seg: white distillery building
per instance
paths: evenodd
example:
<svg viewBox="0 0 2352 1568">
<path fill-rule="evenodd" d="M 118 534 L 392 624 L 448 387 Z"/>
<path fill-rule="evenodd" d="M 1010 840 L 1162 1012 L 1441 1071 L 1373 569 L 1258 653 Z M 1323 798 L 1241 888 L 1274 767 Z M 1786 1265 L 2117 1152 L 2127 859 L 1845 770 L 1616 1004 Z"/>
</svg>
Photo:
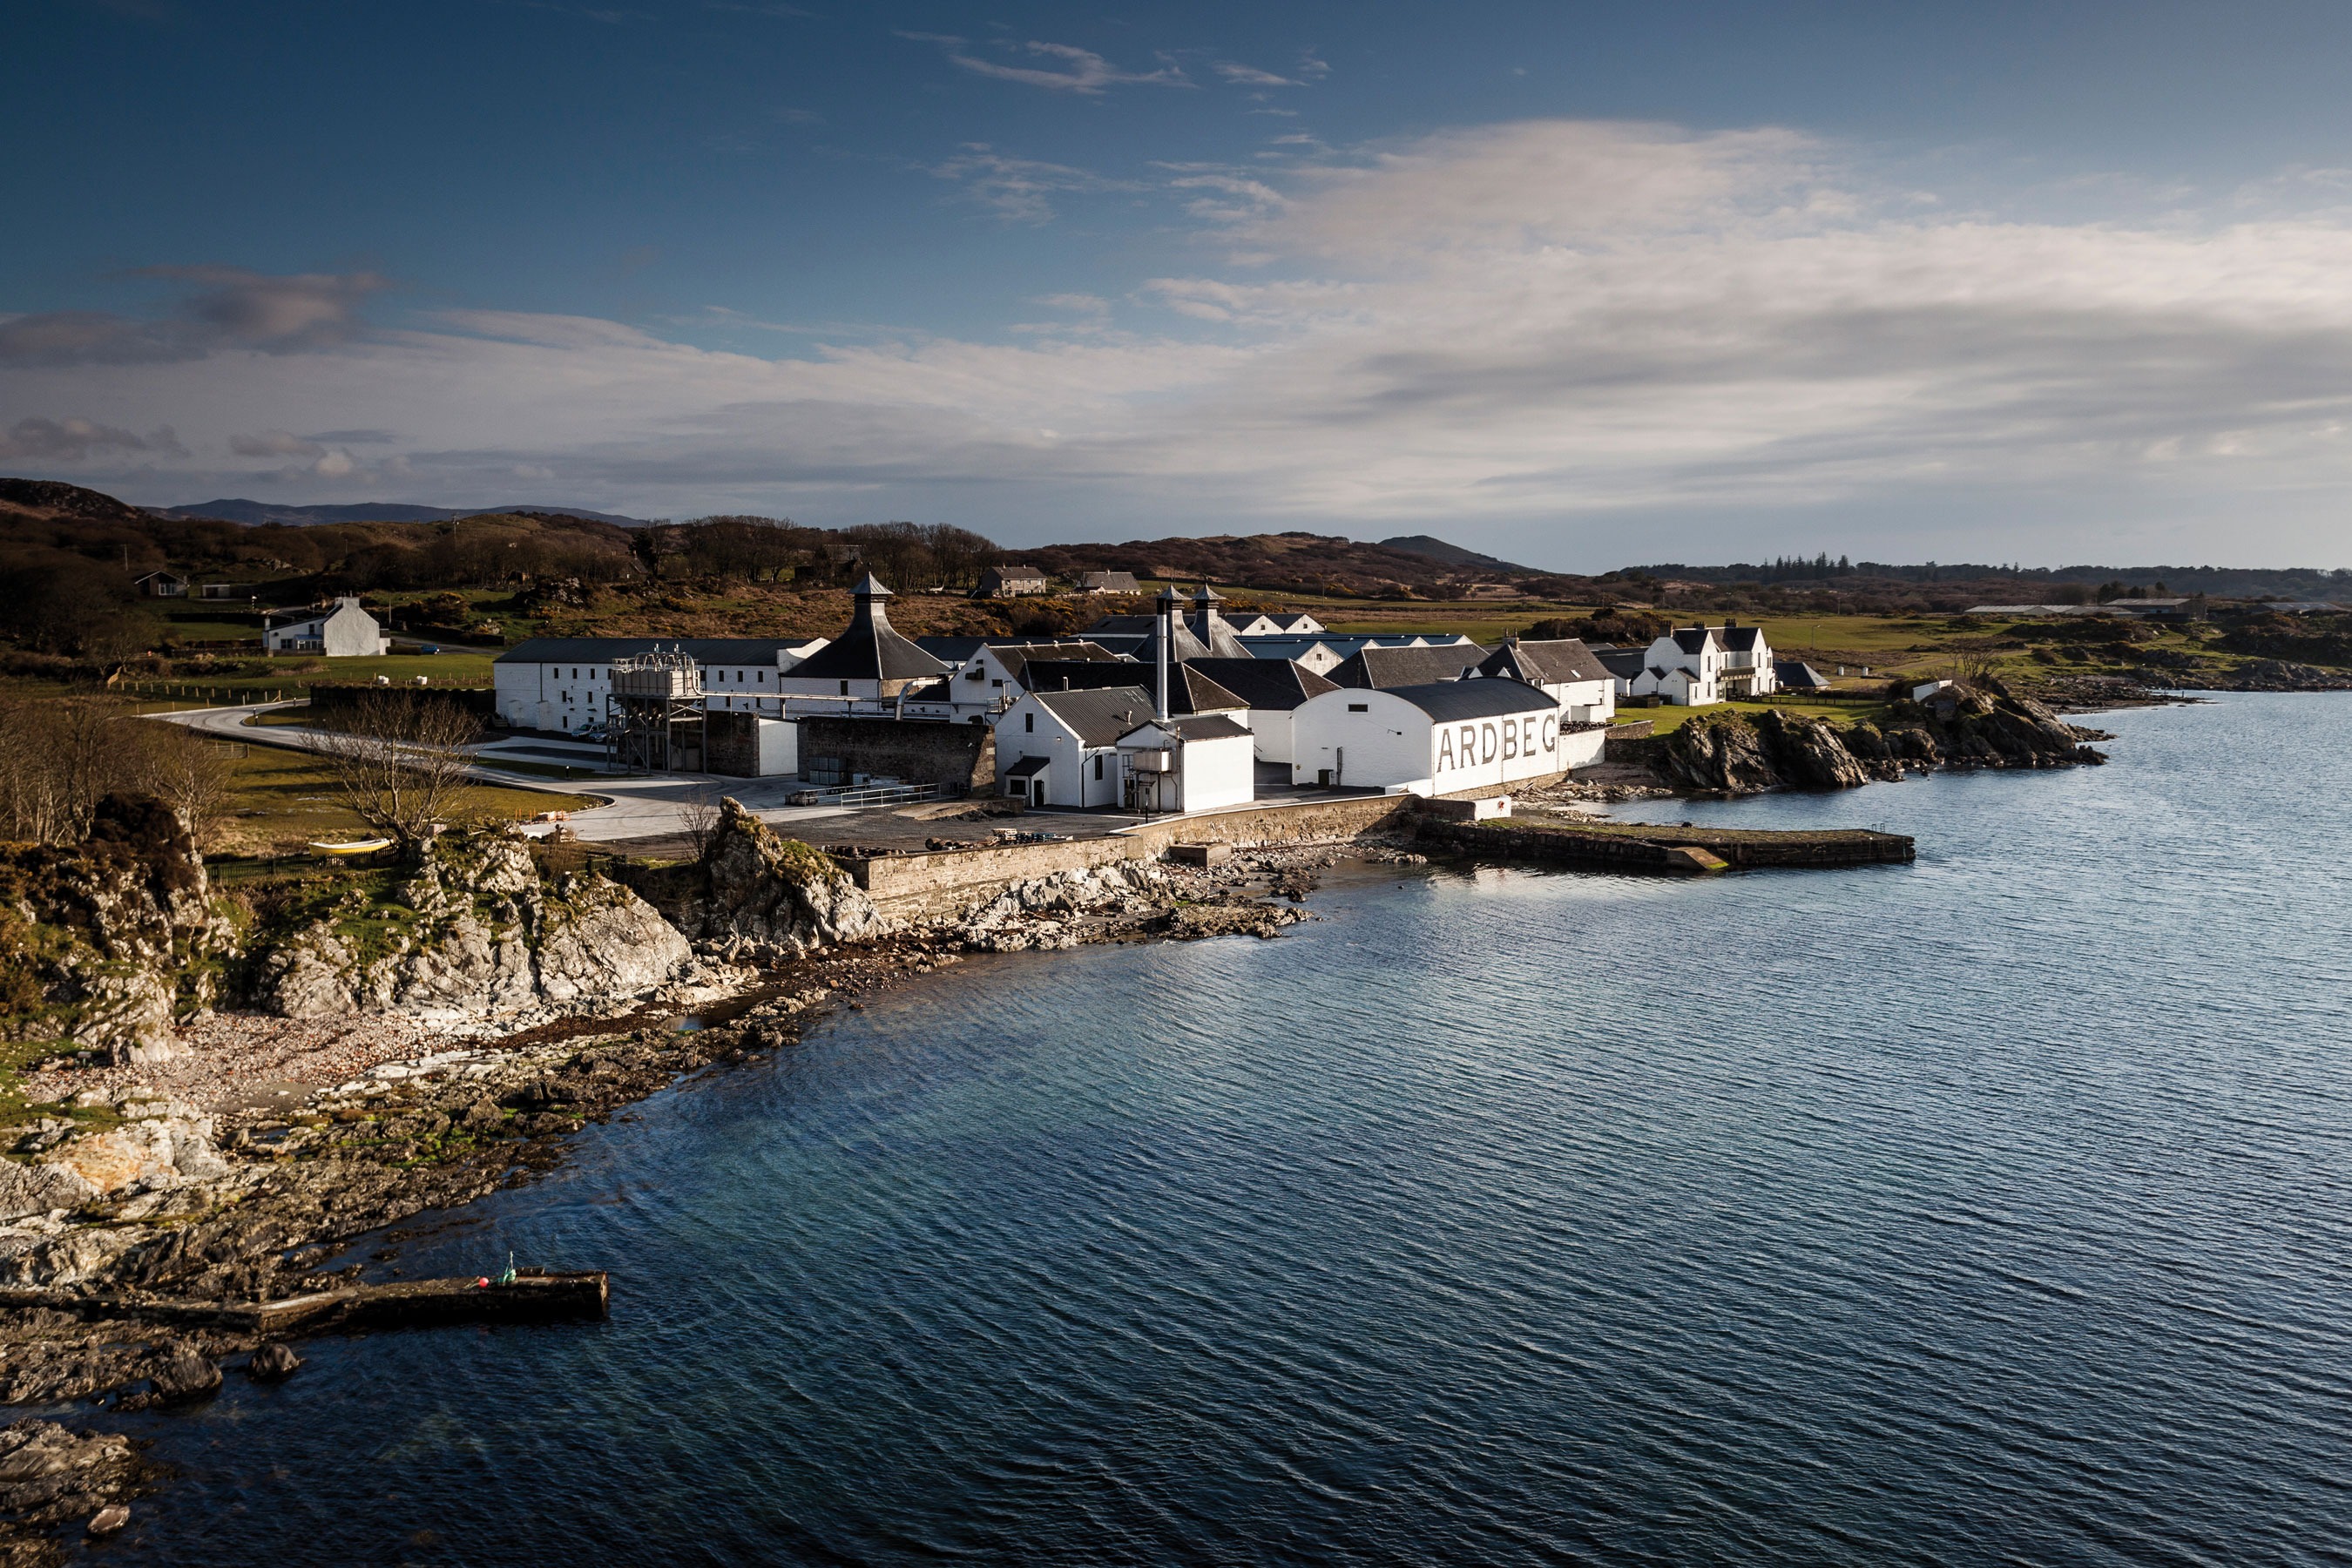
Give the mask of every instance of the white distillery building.
<svg viewBox="0 0 2352 1568">
<path fill-rule="evenodd" d="M 1549 692 L 1513 679 L 1483 678 L 1391 688 L 1340 688 L 1308 699 L 1294 711 L 1294 783 L 1340 787 L 1402 788 L 1420 795 L 1447 795 L 1556 774 L 1572 767 L 1575 748 L 1563 749 L 1559 705 Z"/>
<path fill-rule="evenodd" d="M 1546 690 L 1560 707 L 1562 724 L 1605 723 L 1615 715 L 1615 679 L 1581 639 L 1524 640 L 1507 637 L 1477 668 L 1478 677 L 1514 679 Z"/>
<path fill-rule="evenodd" d="M 1294 759 L 1292 715 L 1310 697 L 1337 689 L 1335 683 L 1296 661 L 1260 658 L 1211 659 L 1192 660 L 1184 669 L 1202 676 L 1246 703 L 1255 761 L 1288 764 Z"/>
<path fill-rule="evenodd" d="M 265 626 L 263 640 L 266 652 L 321 655 L 328 658 L 380 656 L 389 652 L 390 640 L 375 619 L 362 608 L 359 598 L 348 596 L 337 599 L 331 607 L 293 613 L 293 618 L 272 621 Z"/>
<path fill-rule="evenodd" d="M 1230 715 L 1211 713 L 1155 718 L 1121 735 L 1116 744 L 1126 781 L 1119 804 L 1125 808 L 1155 814 L 1200 812 L 1248 804 L 1255 799 L 1255 768 L 1252 731 Z"/>
<path fill-rule="evenodd" d="M 1002 794 L 1022 797 L 1034 805 L 1080 808 L 1121 805 L 1124 794 L 1124 775 L 1118 753 L 1120 739 L 1154 716 L 1153 698 L 1138 685 L 1098 689 L 1023 693 L 997 720 L 994 727 L 995 763 Z"/>
<path fill-rule="evenodd" d="M 604 722 L 614 661 L 661 652 L 681 653 L 698 668 L 700 700 L 710 710 L 782 718 L 782 676 L 824 646 L 823 640 L 598 637 L 527 639 L 493 660 L 493 684 L 498 714 L 510 727 L 571 734 L 597 728 Z"/>
</svg>

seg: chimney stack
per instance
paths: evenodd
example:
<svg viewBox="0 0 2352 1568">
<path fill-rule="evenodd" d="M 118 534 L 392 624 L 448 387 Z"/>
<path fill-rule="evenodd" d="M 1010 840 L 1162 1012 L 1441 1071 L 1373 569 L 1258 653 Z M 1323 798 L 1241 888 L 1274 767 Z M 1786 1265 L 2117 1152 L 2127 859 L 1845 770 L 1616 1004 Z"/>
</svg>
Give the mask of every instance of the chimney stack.
<svg viewBox="0 0 2352 1568">
<path fill-rule="evenodd" d="M 1170 715 L 1170 683 L 1173 628 L 1181 602 L 1171 584 L 1164 589 L 1157 601 L 1160 614 L 1157 641 L 1155 717 L 1164 721 Z"/>
</svg>

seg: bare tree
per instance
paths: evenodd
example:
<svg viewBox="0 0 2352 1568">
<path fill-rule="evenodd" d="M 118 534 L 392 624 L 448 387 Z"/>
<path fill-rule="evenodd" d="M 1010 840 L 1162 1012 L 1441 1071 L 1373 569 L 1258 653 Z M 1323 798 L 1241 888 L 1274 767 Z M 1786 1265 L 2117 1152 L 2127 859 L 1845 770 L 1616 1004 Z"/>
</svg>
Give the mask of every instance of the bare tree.
<svg viewBox="0 0 2352 1568">
<path fill-rule="evenodd" d="M 698 861 L 707 857 L 721 816 L 720 796 L 717 787 L 708 784 L 699 784 L 692 787 L 680 803 L 681 832 L 688 840 Z"/>
<path fill-rule="evenodd" d="M 479 731 L 477 719 L 457 703 L 434 699 L 415 700 L 387 691 L 365 692 L 327 729 L 320 751 L 350 808 L 370 826 L 394 837 L 405 850 L 422 841 L 435 825 L 446 822 L 470 802 L 470 758 L 463 747 Z"/>
<path fill-rule="evenodd" d="M 171 805 L 187 825 L 200 850 L 210 848 L 235 792 L 235 771 L 231 746 L 200 737 L 180 725 L 133 720 L 121 721 L 135 730 L 134 763 L 139 788 Z"/>
</svg>

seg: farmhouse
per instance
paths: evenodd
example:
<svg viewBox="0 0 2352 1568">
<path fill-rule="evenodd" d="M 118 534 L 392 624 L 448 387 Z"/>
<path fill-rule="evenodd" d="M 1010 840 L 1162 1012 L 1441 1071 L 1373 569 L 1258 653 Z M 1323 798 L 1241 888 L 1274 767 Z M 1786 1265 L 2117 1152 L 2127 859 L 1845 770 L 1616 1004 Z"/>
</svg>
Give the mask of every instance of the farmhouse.
<svg viewBox="0 0 2352 1568">
<path fill-rule="evenodd" d="M 980 576 L 974 595 L 981 597 L 1007 597 L 1043 595 L 1048 592 L 1048 581 L 1044 573 L 1032 568 L 1017 566 L 1000 565 L 988 568 Z"/>
<path fill-rule="evenodd" d="M 189 579 L 168 570 L 157 570 L 134 578 L 134 584 L 144 595 L 152 597 L 184 597 L 189 593 Z"/>
<path fill-rule="evenodd" d="M 1134 574 L 1129 572 L 1096 571 L 1080 574 L 1078 580 L 1079 592 L 1090 594 L 1138 595 L 1142 591 Z"/>
<path fill-rule="evenodd" d="M 315 654 L 331 658 L 380 656 L 389 652 L 390 642 L 374 618 L 362 609 L 359 598 L 346 595 L 326 608 L 293 612 L 294 618 L 267 624 L 263 634 L 264 650 L 274 653 Z"/>
<path fill-rule="evenodd" d="M 1344 787 L 1402 788 L 1419 795 L 1443 795 L 1559 773 L 1572 765 L 1563 758 L 1558 702 L 1544 689 L 1508 678 L 1480 678 L 1391 688 L 1339 688 L 1310 698 L 1293 711 L 1294 783 Z"/>
</svg>

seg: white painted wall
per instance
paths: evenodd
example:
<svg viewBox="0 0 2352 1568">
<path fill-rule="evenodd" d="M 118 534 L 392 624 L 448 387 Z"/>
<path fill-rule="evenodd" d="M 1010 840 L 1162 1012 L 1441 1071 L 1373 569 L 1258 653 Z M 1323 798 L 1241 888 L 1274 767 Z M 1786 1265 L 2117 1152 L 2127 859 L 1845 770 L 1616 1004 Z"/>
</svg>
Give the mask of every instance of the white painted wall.
<svg viewBox="0 0 2352 1568">
<path fill-rule="evenodd" d="M 1381 787 L 1427 783 L 1432 774 L 1433 742 L 1429 718 L 1410 703 L 1377 689 L 1341 689 L 1311 697 L 1292 711 L 1294 782 Z"/>
<path fill-rule="evenodd" d="M 1249 726 L 1253 731 L 1255 760 L 1270 763 L 1289 763 L 1293 759 L 1293 710 L 1254 710 L 1249 712 Z"/>
</svg>

